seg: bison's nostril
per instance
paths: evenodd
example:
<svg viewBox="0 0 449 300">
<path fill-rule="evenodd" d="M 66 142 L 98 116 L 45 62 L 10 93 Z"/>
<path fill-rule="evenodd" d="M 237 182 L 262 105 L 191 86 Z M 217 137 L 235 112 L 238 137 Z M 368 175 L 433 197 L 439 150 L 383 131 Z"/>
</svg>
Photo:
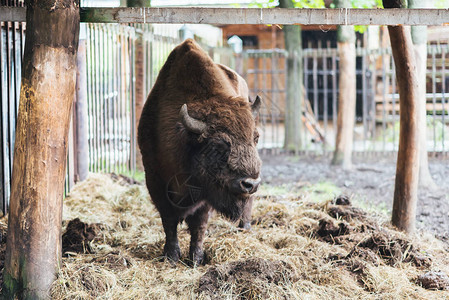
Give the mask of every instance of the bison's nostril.
<svg viewBox="0 0 449 300">
<path fill-rule="evenodd" d="M 241 183 L 242 190 L 243 190 L 249 193 L 251 190 L 252 192 L 253 186 L 253 184 L 251 182 L 243 181 Z"/>
<path fill-rule="evenodd" d="M 251 193 L 249 194 L 256 192 L 260 182 L 261 181 L 260 178 L 254 179 L 250 178 L 246 178 L 241 181 L 240 184 L 241 187 L 243 192 L 247 193 Z"/>
</svg>

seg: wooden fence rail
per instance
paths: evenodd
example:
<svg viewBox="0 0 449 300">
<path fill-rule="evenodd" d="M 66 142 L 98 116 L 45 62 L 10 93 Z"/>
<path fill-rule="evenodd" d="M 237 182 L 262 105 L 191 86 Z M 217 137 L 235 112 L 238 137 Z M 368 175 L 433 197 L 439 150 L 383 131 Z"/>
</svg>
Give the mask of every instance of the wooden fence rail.
<svg viewBox="0 0 449 300">
<path fill-rule="evenodd" d="M 192 24 L 214 24 L 218 25 L 233 24 L 288 24 L 321 25 L 432 25 L 449 25 L 449 9 L 443 9 L 323 9 L 292 9 L 270 8 L 206 8 L 202 7 L 140 8 L 106 8 L 90 7 L 80 9 L 81 22 L 104 23 L 169 23 Z M 25 21 L 25 7 L 0 7 L 0 21 L 8 21 L 21 22 Z"/>
</svg>

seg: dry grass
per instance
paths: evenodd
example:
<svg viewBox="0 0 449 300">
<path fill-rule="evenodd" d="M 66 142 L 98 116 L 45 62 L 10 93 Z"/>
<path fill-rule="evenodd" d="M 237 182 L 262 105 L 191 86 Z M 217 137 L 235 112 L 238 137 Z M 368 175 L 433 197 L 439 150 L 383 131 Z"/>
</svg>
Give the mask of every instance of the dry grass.
<svg viewBox="0 0 449 300">
<path fill-rule="evenodd" d="M 235 225 L 218 216 L 213 217 L 209 224 L 205 245 L 205 251 L 210 263 L 193 269 L 182 262 L 173 267 L 169 262 L 160 261 L 164 239 L 160 218 L 150 202 L 145 187 L 116 182 L 108 175 L 92 174 L 88 180 L 76 186 L 64 204 L 64 220 L 71 220 L 77 217 L 88 224 L 99 223 L 101 229 L 91 245 L 93 254 L 80 254 L 64 258 L 62 267 L 52 289 L 52 298 L 58 299 L 297 299 L 449 299 L 449 291 L 433 291 L 422 288 L 417 282 L 417 277 L 431 270 L 442 271 L 449 275 L 449 253 L 446 245 L 430 236 L 407 237 L 382 224 L 380 220 L 350 207 L 336 206 L 328 201 L 316 203 L 307 202 L 307 196 L 278 200 L 262 194 L 255 204 L 252 218 L 256 221 L 249 233 L 237 230 Z M 187 256 L 189 237 L 186 226 L 182 224 L 179 236 L 183 257 Z"/>
</svg>

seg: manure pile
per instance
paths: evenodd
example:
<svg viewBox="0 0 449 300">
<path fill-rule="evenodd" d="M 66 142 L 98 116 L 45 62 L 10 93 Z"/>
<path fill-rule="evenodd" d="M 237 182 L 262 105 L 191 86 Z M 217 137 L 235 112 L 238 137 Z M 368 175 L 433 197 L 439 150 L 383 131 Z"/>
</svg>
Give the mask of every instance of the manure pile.
<svg viewBox="0 0 449 300">
<path fill-rule="evenodd" d="M 77 185 L 66 199 L 64 205 L 63 264 L 51 291 L 53 299 L 406 299 L 449 299 L 449 246 L 427 234 L 408 237 L 383 224 L 380 219 L 352 206 L 349 200 L 343 197 L 317 203 L 307 201 L 304 195 L 279 199 L 261 193 L 254 203 L 252 231 L 241 231 L 217 214 L 210 219 L 204 246 L 208 264 L 195 268 L 189 267 L 187 261 L 189 242 L 189 235 L 185 224 L 180 225 L 179 237 L 183 260 L 175 266 L 161 259 L 164 237 L 159 215 L 149 200 L 145 187 L 134 183 L 123 177 L 101 174 L 91 174 L 88 180 Z"/>
</svg>

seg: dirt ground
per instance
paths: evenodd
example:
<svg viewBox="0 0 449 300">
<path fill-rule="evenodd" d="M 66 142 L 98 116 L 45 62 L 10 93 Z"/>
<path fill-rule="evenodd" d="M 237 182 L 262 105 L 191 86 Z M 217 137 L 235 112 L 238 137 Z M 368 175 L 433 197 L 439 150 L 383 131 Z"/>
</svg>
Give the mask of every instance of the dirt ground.
<svg viewBox="0 0 449 300">
<path fill-rule="evenodd" d="M 384 213 L 388 218 L 391 214 L 393 198 L 396 166 L 394 158 L 382 158 L 378 157 L 364 158 L 358 157 L 354 158 L 354 165 L 352 170 L 344 171 L 339 167 L 331 166 L 329 157 L 274 155 L 265 155 L 261 157 L 263 161 L 262 175 L 263 183 L 271 185 L 278 185 L 283 184 L 291 187 L 304 185 L 310 183 L 326 182 L 335 184 L 343 193 L 356 199 L 359 204 Z M 437 186 L 436 190 L 430 190 L 424 187 L 420 187 L 417 209 L 417 229 L 424 230 L 434 233 L 439 238 L 449 243 L 449 160 L 430 159 L 429 164 L 431 174 Z"/>
</svg>

